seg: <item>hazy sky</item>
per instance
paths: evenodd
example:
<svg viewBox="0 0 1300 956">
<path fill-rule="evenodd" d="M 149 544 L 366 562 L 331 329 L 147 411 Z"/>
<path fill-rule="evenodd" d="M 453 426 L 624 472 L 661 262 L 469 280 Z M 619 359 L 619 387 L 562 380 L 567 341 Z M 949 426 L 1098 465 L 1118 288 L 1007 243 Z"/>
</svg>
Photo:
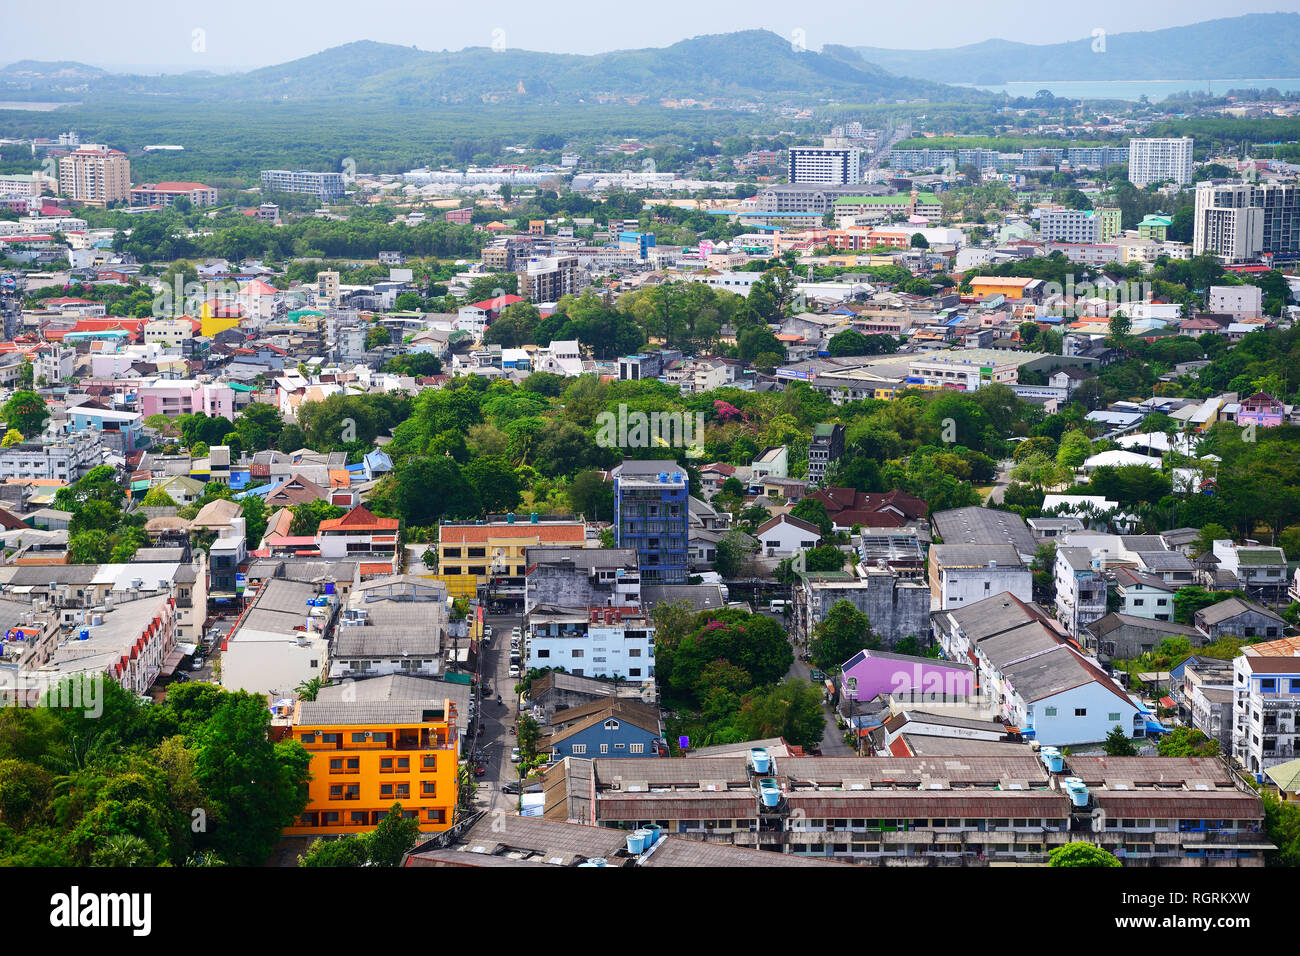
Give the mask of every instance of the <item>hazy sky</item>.
<svg viewBox="0 0 1300 956">
<path fill-rule="evenodd" d="M 0 38 L 0 65 L 20 59 L 76 60 L 106 67 L 219 70 L 246 69 L 282 62 L 361 38 L 416 46 L 425 50 L 454 50 L 497 43 L 552 52 L 583 53 L 666 45 L 686 37 L 764 27 L 787 37 L 802 29 L 806 44 L 815 49 L 827 42 L 897 48 L 950 47 L 997 37 L 1040 44 L 1088 37 L 1096 27 L 1115 33 L 1180 25 L 1248 12 L 1300 11 L 1300 0 L 1145 0 L 1093 0 L 1086 4 L 1058 4 L 1036 0 L 941 0 L 899 3 L 852 1 L 795 5 L 786 0 L 749 0 L 742 4 L 703 0 L 654 0 L 627 3 L 616 0 L 503 0 L 482 4 L 433 0 L 230 0 L 219 3 L 185 0 L 125 0 L 107 17 L 102 0 L 62 0 L 54 23 L 49 4 L 6 2 L 5 29 Z"/>
</svg>

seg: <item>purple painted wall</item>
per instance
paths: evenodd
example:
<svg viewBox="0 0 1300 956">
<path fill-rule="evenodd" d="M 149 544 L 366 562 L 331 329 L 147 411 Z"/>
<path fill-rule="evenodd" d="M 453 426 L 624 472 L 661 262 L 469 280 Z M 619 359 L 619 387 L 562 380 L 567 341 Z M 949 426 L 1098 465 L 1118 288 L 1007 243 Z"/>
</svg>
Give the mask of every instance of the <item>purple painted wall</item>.
<svg viewBox="0 0 1300 956">
<path fill-rule="evenodd" d="M 864 650 L 844 664 L 840 680 L 841 693 L 845 698 L 865 701 L 882 694 L 919 692 L 945 694 L 949 696 L 966 696 L 975 693 L 974 675 L 971 668 L 953 663 L 878 651 Z"/>
</svg>

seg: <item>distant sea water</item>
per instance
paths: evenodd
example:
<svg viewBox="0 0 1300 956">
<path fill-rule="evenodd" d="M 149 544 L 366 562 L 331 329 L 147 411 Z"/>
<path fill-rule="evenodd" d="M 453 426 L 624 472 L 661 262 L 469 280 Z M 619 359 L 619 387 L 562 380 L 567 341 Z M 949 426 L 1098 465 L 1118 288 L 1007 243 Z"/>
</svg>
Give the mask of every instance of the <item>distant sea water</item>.
<svg viewBox="0 0 1300 956">
<path fill-rule="evenodd" d="M 964 83 L 955 85 L 976 88 L 1015 97 L 1034 97 L 1039 90 L 1047 89 L 1057 97 L 1083 99 L 1111 99 L 1136 100 L 1144 95 L 1155 103 L 1175 93 L 1194 92 L 1222 94 L 1232 89 L 1265 88 L 1273 87 L 1282 92 L 1300 91 L 1300 77 L 1288 78 L 1234 79 L 1216 79 L 1207 81 L 1175 80 L 1014 81 L 999 85 L 991 85 Z"/>
<path fill-rule="evenodd" d="M 43 112 L 52 111 L 61 107 L 79 105 L 73 102 L 51 102 L 29 101 L 0 101 L 0 110 L 34 111 Z"/>
</svg>

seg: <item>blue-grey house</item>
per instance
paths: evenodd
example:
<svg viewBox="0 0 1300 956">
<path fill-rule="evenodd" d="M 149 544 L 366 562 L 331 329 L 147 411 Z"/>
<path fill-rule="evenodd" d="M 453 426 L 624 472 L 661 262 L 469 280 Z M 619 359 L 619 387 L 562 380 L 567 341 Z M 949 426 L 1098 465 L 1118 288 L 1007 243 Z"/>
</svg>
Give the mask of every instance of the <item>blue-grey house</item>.
<svg viewBox="0 0 1300 956">
<path fill-rule="evenodd" d="M 552 735 L 540 742 L 549 748 L 555 761 L 569 756 L 586 757 L 642 757 L 659 756 L 667 753 L 661 730 L 659 708 L 638 701 L 604 698 L 584 705 L 557 712 L 552 716 Z"/>
<path fill-rule="evenodd" d="M 366 481 L 372 481 L 392 472 L 394 467 L 391 458 L 383 451 L 376 449 L 366 454 L 363 459 L 362 464 Z"/>
</svg>

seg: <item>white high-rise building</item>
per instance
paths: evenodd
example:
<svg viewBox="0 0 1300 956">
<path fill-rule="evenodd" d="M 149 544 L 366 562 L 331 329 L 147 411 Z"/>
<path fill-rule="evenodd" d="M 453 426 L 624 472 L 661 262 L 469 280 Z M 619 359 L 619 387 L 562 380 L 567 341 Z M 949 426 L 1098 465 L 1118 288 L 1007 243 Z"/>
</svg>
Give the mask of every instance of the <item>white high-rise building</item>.
<svg viewBox="0 0 1300 956">
<path fill-rule="evenodd" d="M 1252 261 L 1265 254 L 1293 257 L 1300 252 L 1300 185 L 1278 183 L 1203 183 L 1198 184 L 1195 196 L 1193 254 L 1213 253 L 1229 264 Z"/>
<path fill-rule="evenodd" d="M 1173 138 L 1136 138 L 1129 141 L 1129 180 L 1138 187 L 1144 187 L 1148 184 L 1169 181 L 1184 185 L 1191 182 L 1193 165 L 1193 139 L 1189 137 Z"/>
<path fill-rule="evenodd" d="M 1040 238 L 1045 242 L 1084 243 L 1097 243 L 1101 241 L 1101 219 L 1091 210 L 1058 209 L 1042 211 L 1040 219 Z"/>
<path fill-rule="evenodd" d="M 790 183 L 833 185 L 854 184 L 861 182 L 862 149 L 854 147 L 827 148 L 823 147 L 793 147 L 788 150 L 788 179 Z"/>
</svg>

